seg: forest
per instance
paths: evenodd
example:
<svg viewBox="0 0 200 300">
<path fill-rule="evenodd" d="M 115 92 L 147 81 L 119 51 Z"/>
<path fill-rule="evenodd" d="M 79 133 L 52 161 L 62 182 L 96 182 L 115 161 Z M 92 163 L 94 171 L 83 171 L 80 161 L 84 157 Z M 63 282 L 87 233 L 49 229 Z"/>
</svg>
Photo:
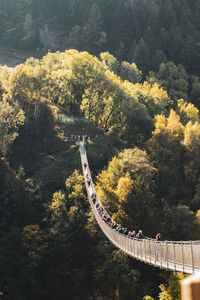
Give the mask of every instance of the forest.
<svg viewBox="0 0 200 300">
<path fill-rule="evenodd" d="M 172 60 L 176 64 L 180 64 L 184 65 L 187 71 L 195 75 L 199 75 L 200 57 L 200 24 L 199 20 L 200 8 L 199 0 L 170 0 L 166 1 L 158 0 L 83 0 L 1 0 L 0 5 L 0 38 L 1 44 L 5 44 L 13 48 L 26 49 L 38 51 L 41 49 L 59 50 L 63 51 L 67 49 L 76 49 L 80 51 L 87 51 L 94 55 L 99 55 L 101 52 L 108 51 L 121 61 L 135 62 L 146 74 L 149 70 L 154 70 L 158 67 L 160 63 Z"/>
<path fill-rule="evenodd" d="M 143 264 L 127 256 L 110 244 L 100 231 L 90 210 L 84 186 L 78 147 L 73 143 L 66 142 L 65 135 L 80 132 L 80 129 L 97 137 L 87 144 L 87 151 L 98 195 L 114 220 L 129 228 L 142 229 L 145 235 L 153 237 L 160 231 L 164 240 L 185 240 L 198 239 L 200 219 L 200 133 L 199 110 L 192 102 L 188 101 L 188 75 L 183 66 L 177 66 L 173 62 L 161 63 L 158 72 L 150 71 L 144 81 L 144 74 L 135 63 L 121 62 L 108 52 L 101 52 L 99 58 L 88 53 L 75 50 L 67 50 L 63 52 L 48 53 L 41 59 L 30 58 L 23 64 L 18 65 L 11 73 L 4 67 L 0 73 L 1 92 L 0 113 L 0 175 L 1 179 L 0 196 L 1 225 L 0 262 L 3 271 L 0 275 L 0 287 L 6 299 L 101 299 L 158 299 L 180 299 L 179 281 L 184 274 L 171 274 Z M 73 115 L 76 121 L 72 124 L 59 123 L 57 118 L 58 114 L 68 116 Z M 177 80 L 172 80 L 173 74 L 177 75 Z"/>
<path fill-rule="evenodd" d="M 137 231 L 142 229 L 145 235 L 154 238 L 159 231 L 163 240 L 198 240 L 200 232 L 200 70 L 200 31 L 199 16 L 200 0 L 170 0 L 166 1 L 150 0 L 106 0 L 58 0 L 0 0 L 0 41 L 12 49 L 23 49 L 34 51 L 36 55 L 17 65 L 10 73 L 6 67 L 0 68 L 0 293 L 1 300 L 97 300 L 130 300 L 180 300 L 180 282 L 187 274 L 168 272 L 142 263 L 128 256 L 111 244 L 100 230 L 91 211 L 85 189 L 78 145 L 66 140 L 66 136 L 84 134 L 95 136 L 86 146 L 90 167 L 98 196 L 114 220 L 126 227 Z"/>
</svg>

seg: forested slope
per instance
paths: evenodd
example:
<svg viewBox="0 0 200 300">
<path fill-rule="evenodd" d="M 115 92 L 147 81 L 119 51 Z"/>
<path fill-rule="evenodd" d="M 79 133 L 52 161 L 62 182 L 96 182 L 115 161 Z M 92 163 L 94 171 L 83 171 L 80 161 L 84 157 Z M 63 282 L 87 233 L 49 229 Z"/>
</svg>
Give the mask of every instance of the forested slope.
<svg viewBox="0 0 200 300">
<path fill-rule="evenodd" d="M 0 105 L 0 177 L 1 181 L 0 196 L 1 231 L 0 242 L 1 265 L 3 270 L 0 275 L 0 288 L 7 299 L 25 300 L 29 299 L 101 299 L 141 299 L 148 294 L 161 300 L 173 294 L 175 300 L 180 296 L 178 286 L 179 280 L 183 275 L 171 275 L 168 287 L 162 285 L 160 296 L 158 286 L 170 277 L 165 271 L 155 270 L 128 257 L 112 246 L 101 233 L 90 211 L 84 186 L 78 147 L 65 141 L 64 134 L 68 134 L 66 126 L 57 121 L 57 113 L 75 117 L 83 124 L 81 129 L 94 135 L 95 139 L 87 145 L 87 151 L 96 184 L 98 194 L 107 209 L 114 219 L 130 230 L 143 230 L 146 235 L 154 237 L 159 230 L 163 239 L 180 240 L 198 239 L 200 218 L 199 208 L 200 204 L 200 124 L 198 108 L 188 100 L 192 94 L 196 100 L 195 94 L 188 90 L 189 80 L 185 69 L 170 62 L 162 63 L 157 72 L 150 72 L 146 77 L 135 63 L 121 62 L 108 52 L 101 52 L 99 58 L 88 53 L 75 50 L 70 50 L 63 52 L 49 53 L 39 60 L 30 57 L 24 64 L 18 65 L 10 74 L 5 68 L 0 71 L 1 94 Z M 74 122 L 69 132 L 79 127 Z"/>
<path fill-rule="evenodd" d="M 14 48 L 31 49 L 41 48 L 55 50 L 62 50 L 74 48 L 82 51 L 86 50 L 96 55 L 103 51 L 107 50 L 116 56 L 119 60 L 134 61 L 145 73 L 151 69 L 156 69 L 160 63 L 171 60 L 178 64 L 184 65 L 189 73 L 199 75 L 200 59 L 200 26 L 199 19 L 200 7 L 199 0 L 170 0 L 166 1 L 154 0 L 128 0 L 124 1 L 120 0 L 87 0 L 83 1 L 79 0 L 27 0 L 2 0 L 0 4 L 0 34 L 1 42 L 9 45 Z"/>
</svg>

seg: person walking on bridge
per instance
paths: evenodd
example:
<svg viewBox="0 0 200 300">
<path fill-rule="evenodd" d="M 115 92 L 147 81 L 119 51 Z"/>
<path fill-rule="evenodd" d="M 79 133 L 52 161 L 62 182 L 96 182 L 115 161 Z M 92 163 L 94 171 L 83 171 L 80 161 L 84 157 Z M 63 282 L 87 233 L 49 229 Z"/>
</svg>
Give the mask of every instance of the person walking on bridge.
<svg viewBox="0 0 200 300">
<path fill-rule="evenodd" d="M 157 234 L 156 235 L 156 241 L 160 241 L 161 237 L 161 234 L 159 233 Z"/>
<path fill-rule="evenodd" d="M 136 236 L 137 239 L 141 239 L 145 238 L 144 234 L 143 234 L 142 230 L 139 230 L 139 231 Z"/>
</svg>

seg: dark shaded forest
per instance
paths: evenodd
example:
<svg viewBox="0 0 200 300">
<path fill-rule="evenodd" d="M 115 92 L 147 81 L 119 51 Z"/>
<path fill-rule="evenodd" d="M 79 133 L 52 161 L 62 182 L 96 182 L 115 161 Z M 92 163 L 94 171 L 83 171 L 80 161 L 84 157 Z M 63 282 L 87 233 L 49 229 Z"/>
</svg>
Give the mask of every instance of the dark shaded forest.
<svg viewBox="0 0 200 300">
<path fill-rule="evenodd" d="M 86 50 L 93 54 L 97 55 L 101 52 L 108 51 L 121 61 L 135 62 L 145 73 L 150 70 L 154 70 L 163 62 L 172 60 L 176 64 L 180 64 L 184 65 L 187 71 L 195 75 L 199 75 L 200 59 L 200 24 L 199 20 L 200 6 L 199 0 L 171 0 L 167 1 L 153 0 L 128 0 L 124 1 L 118 0 L 87 0 L 83 1 L 79 0 L 61 0 L 57 1 L 53 0 L 2 0 L 0 4 L 0 38 L 2 43 L 8 44 L 14 48 L 27 49 L 46 49 L 55 50 L 76 49 L 80 51 Z"/>
<path fill-rule="evenodd" d="M 31 57 L 10 72 L 5 68 L 0 69 L 0 288 L 2 300 L 83 300 L 88 299 L 109 300 L 113 299 L 122 300 L 134 299 L 149 300 L 180 300 L 179 282 L 186 275 L 167 272 L 142 263 L 124 254 L 110 243 L 99 229 L 90 209 L 85 190 L 78 146 L 66 140 L 66 136 L 82 133 L 96 137 L 86 145 L 91 169 L 98 195 L 114 220 L 131 230 L 142 230 L 146 236 L 154 237 L 160 231 L 163 240 L 199 240 L 200 228 L 200 122 L 199 114 L 200 98 L 199 63 L 199 1 L 130 1 L 97 0 L 93 1 L 2 0 L 0 4 L 0 41 L 11 48 L 50 52 L 39 59 Z"/>
</svg>

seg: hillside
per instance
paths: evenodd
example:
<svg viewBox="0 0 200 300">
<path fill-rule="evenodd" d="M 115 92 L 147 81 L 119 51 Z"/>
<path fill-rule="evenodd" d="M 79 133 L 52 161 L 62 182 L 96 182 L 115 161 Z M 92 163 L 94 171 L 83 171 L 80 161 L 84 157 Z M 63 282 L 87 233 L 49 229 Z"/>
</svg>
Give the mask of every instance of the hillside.
<svg viewBox="0 0 200 300">
<path fill-rule="evenodd" d="M 101 0 L 85 0 L 84 2 L 79 0 L 61 0 L 57 1 L 53 0 L 28 0 L 2 0 L 0 4 L 0 39 L 2 44 L 10 45 L 9 47 L 27 50 L 34 50 L 36 55 L 41 49 L 53 51 L 57 50 L 74 49 L 81 51 L 85 50 L 96 55 L 103 51 L 109 51 L 121 61 L 125 60 L 129 62 L 134 62 L 146 73 L 150 70 L 155 70 L 161 62 L 170 61 L 184 65 L 188 73 L 194 74 L 199 76 L 200 56 L 199 46 L 200 42 L 199 5 L 199 0 L 179 0 L 175 1 L 171 0 L 167 1 L 153 0 L 128 0 L 124 1 L 118 0 L 111 0 L 107 1 Z"/>
<path fill-rule="evenodd" d="M 200 228 L 200 24 L 200 0 L 6 0 L 0 0 L 0 7 L 0 267 L 0 298 L 8 300 L 157 300 L 180 300 L 180 280 L 188 275 L 180 273 L 172 273 L 147 265 L 128 256 L 113 246 L 99 228 L 91 211 L 86 192 L 78 147 L 74 137 L 80 135 L 93 136 L 86 144 L 88 159 L 97 194 L 112 219 L 123 227 L 125 232 L 142 230 L 145 236 L 154 238 L 160 232 L 162 242 L 168 240 L 184 241 L 199 240 Z M 5 64 L 14 67 L 12 71 L 1 66 Z"/>
<path fill-rule="evenodd" d="M 103 52 L 97 57 L 85 51 L 68 50 L 64 52 L 49 53 L 40 59 L 29 58 L 24 64 L 18 65 L 11 73 L 4 68 L 0 70 L 1 99 L 0 104 L 0 177 L 1 181 L 0 196 L 1 231 L 0 244 L 1 264 L 3 271 L 0 275 L 0 289 L 8 300 L 45 299 L 117 299 L 148 299 L 149 295 L 155 299 L 163 300 L 166 294 L 170 297 L 175 294 L 176 300 L 180 295 L 179 282 L 183 274 L 171 274 L 140 263 L 127 256 L 110 244 L 100 231 L 91 213 L 84 186 L 78 147 L 71 139 L 71 135 L 86 134 L 94 137 L 87 145 L 87 153 L 98 196 L 114 220 L 131 230 L 142 230 L 147 235 L 153 237 L 160 231 L 163 240 L 184 240 L 199 239 L 199 213 L 200 199 L 199 194 L 200 164 L 199 158 L 200 128 L 199 109 L 195 106 L 197 86 L 191 91 L 188 74 L 183 67 L 171 62 L 162 63 L 157 72 L 150 72 L 146 78 L 142 70 L 134 63 L 122 62 L 108 52 Z M 193 95 L 193 105 L 188 99 Z"/>
</svg>

